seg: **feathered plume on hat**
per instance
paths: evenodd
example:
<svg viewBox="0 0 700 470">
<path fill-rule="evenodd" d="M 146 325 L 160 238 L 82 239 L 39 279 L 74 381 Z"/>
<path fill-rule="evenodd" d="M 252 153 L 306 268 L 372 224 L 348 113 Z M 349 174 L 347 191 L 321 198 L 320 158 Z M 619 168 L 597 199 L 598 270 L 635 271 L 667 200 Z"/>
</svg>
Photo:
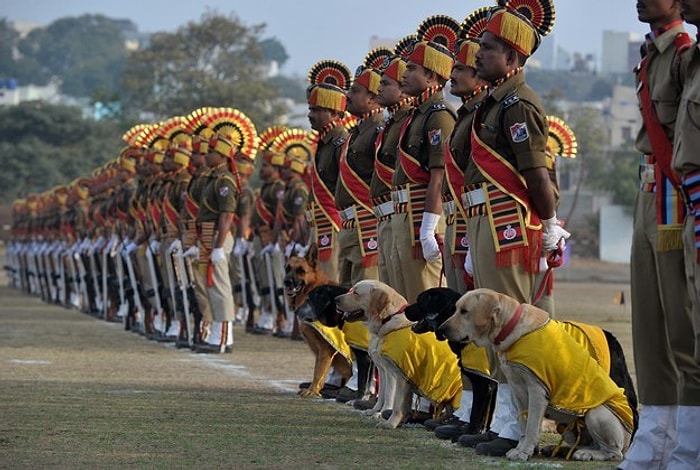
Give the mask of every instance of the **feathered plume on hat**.
<svg viewBox="0 0 700 470">
<path fill-rule="evenodd" d="M 236 109 L 230 108 L 217 108 L 207 115 L 204 119 L 207 128 L 212 131 L 212 135 L 209 141 L 209 148 L 229 158 L 233 158 L 237 156 L 241 156 L 251 161 L 255 158 L 258 145 L 258 139 L 257 132 L 253 123 L 244 113 Z"/>
<path fill-rule="evenodd" d="M 459 38 L 455 47 L 455 61 L 464 64 L 469 67 L 475 68 L 476 53 L 479 48 L 479 42 L 478 40 L 485 28 L 488 21 L 490 7 L 482 7 L 469 14 L 461 24 Z"/>
<path fill-rule="evenodd" d="M 121 167 L 133 174 L 136 170 L 136 165 L 142 156 L 141 148 L 137 144 L 137 137 L 151 124 L 139 124 L 130 128 L 123 134 L 121 138 L 127 145 L 120 150 L 120 155 L 119 159 Z"/>
<path fill-rule="evenodd" d="M 293 128 L 287 130 L 278 136 L 271 145 L 270 149 L 273 154 L 272 163 L 274 165 L 287 167 L 299 174 L 304 174 L 307 166 L 315 152 L 314 140 L 310 132 L 300 129 Z"/>
<path fill-rule="evenodd" d="M 185 130 L 192 138 L 192 151 L 202 154 L 206 154 L 208 151 L 208 141 L 212 134 L 212 130 L 208 129 L 205 123 L 206 117 L 216 108 L 210 107 L 202 107 L 191 112 L 185 119 L 186 123 Z"/>
<path fill-rule="evenodd" d="M 340 112 L 344 112 L 346 107 L 346 92 L 350 87 L 352 83 L 352 78 L 351 73 L 348 67 L 342 63 L 336 60 L 321 60 L 312 66 L 308 74 L 308 80 L 310 85 L 307 89 L 307 100 L 310 106 L 316 106 L 334 110 Z"/>
<path fill-rule="evenodd" d="M 577 141 L 573 131 L 561 118 L 551 115 L 547 115 L 548 127 L 548 132 L 547 149 L 554 155 L 566 158 L 575 158 L 577 151 Z"/>
<path fill-rule="evenodd" d="M 400 39 L 394 47 L 393 53 L 390 57 L 386 57 L 381 67 L 382 73 L 395 81 L 400 82 L 405 71 L 408 58 L 417 40 L 417 36 L 413 34 Z"/>
<path fill-rule="evenodd" d="M 365 57 L 362 64 L 358 68 L 355 75 L 355 82 L 365 87 L 371 93 L 376 95 L 378 91 L 381 74 L 380 70 L 385 61 L 389 60 L 393 56 L 393 52 L 389 49 L 384 47 L 379 47 L 370 51 Z"/>
<path fill-rule="evenodd" d="M 553 0 L 497 0 L 499 7 L 491 10 L 486 30 L 505 42 L 527 58 L 540 46 L 541 37 L 549 34 L 553 29 L 555 17 L 555 12 Z"/>
<path fill-rule="evenodd" d="M 133 147 L 136 143 L 136 139 L 141 133 L 145 129 L 151 125 L 149 124 L 137 124 L 129 129 L 123 134 L 121 138 L 128 145 Z"/>
<path fill-rule="evenodd" d="M 157 132 L 160 140 L 155 144 L 164 151 L 171 150 L 173 157 L 173 161 L 180 166 L 187 166 L 192 152 L 192 137 L 186 132 L 187 118 L 180 116 L 174 116 L 164 121 L 161 125 Z"/>
<path fill-rule="evenodd" d="M 142 149 L 146 160 L 156 164 L 162 163 L 163 157 L 163 153 L 157 152 L 155 145 L 159 138 L 157 132 L 161 124 L 160 122 L 158 123 L 150 124 L 141 131 L 135 138 L 135 147 Z"/>
<path fill-rule="evenodd" d="M 453 53 L 460 29 L 460 25 L 454 18 L 444 15 L 435 15 L 425 19 L 419 26 L 416 33 L 418 40 L 409 56 L 408 60 L 436 73 L 445 80 L 449 78 L 453 63 Z"/>
<path fill-rule="evenodd" d="M 259 149 L 260 154 L 264 161 L 270 163 L 273 156 L 272 152 L 270 150 L 271 145 L 278 136 L 288 129 L 286 126 L 270 126 L 259 134 Z"/>
</svg>

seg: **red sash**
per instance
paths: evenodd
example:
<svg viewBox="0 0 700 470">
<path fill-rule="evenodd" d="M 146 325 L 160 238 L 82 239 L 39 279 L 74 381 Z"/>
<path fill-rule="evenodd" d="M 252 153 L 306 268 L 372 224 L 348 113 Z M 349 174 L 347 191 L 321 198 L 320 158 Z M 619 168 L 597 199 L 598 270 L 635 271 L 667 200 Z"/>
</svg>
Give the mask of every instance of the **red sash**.
<svg viewBox="0 0 700 470">
<path fill-rule="evenodd" d="M 261 195 L 259 193 L 256 198 L 255 204 L 255 208 L 258 215 L 268 226 L 272 227 L 275 221 L 275 217 L 273 213 L 268 209 L 263 200 Z"/>
<path fill-rule="evenodd" d="M 165 219 L 168 226 L 168 231 L 171 235 L 173 232 L 177 232 L 178 228 L 179 215 L 176 209 L 168 198 L 165 198 L 163 205 L 163 212 Z"/>
<path fill-rule="evenodd" d="M 372 212 L 372 204 L 370 196 L 370 187 L 351 167 L 347 159 L 347 151 L 349 147 L 350 139 L 347 139 L 343 147 L 339 164 L 339 174 L 341 183 L 356 202 L 364 207 L 367 211 Z"/>
<path fill-rule="evenodd" d="M 334 230 L 338 231 L 342 222 L 335 205 L 333 187 L 333 191 L 326 187 L 319 174 L 315 164 L 311 173 L 311 186 L 315 201 L 323 213 L 325 218 L 332 224 Z"/>
<path fill-rule="evenodd" d="M 398 154 L 399 152 L 399 162 L 405 174 L 412 183 L 415 183 L 427 185 L 430 181 L 430 173 L 423 168 L 418 160 L 403 149 L 401 144 L 403 143 L 405 134 L 409 127 L 414 115 L 412 111 L 403 124 L 400 132 Z"/>
<path fill-rule="evenodd" d="M 184 206 L 187 213 L 191 219 L 196 220 L 199 209 L 199 205 L 191 196 L 188 191 L 187 193 L 186 191 L 184 201 Z"/>
<path fill-rule="evenodd" d="M 507 266 L 522 262 L 527 272 L 538 272 L 541 244 L 541 225 L 539 217 L 531 208 L 530 199 L 525 180 L 515 167 L 493 149 L 487 146 L 477 135 L 476 128 L 481 125 L 478 110 L 472 126 L 471 142 L 472 152 L 472 159 L 479 170 L 499 192 L 508 196 L 514 200 L 518 214 L 507 214 L 511 212 L 508 201 L 491 201 L 487 193 L 487 208 L 494 235 L 494 241 L 498 266 Z M 495 218 L 504 218 L 504 223 L 502 228 Z"/>
<path fill-rule="evenodd" d="M 660 122 L 652 101 L 648 84 L 648 56 L 645 56 L 635 70 L 638 74 L 639 82 L 638 92 L 643 120 L 655 161 L 656 182 L 655 186 L 657 223 L 659 227 L 658 249 L 662 250 L 677 249 L 682 249 L 682 238 L 680 232 L 685 214 L 685 207 L 677 189 L 681 186 L 680 176 L 671 167 L 673 152 L 673 145 Z M 692 41 L 687 33 L 683 32 L 677 34 L 674 40 L 674 46 L 678 53 L 691 45 Z"/>
<path fill-rule="evenodd" d="M 388 166 L 381 162 L 379 158 L 379 153 L 381 149 L 384 137 L 386 131 L 386 127 L 384 127 L 377 137 L 375 144 L 375 154 L 374 165 L 375 171 L 378 177 L 383 184 L 388 187 L 392 187 L 392 181 L 394 170 L 394 168 Z"/>
<path fill-rule="evenodd" d="M 452 138 L 448 138 L 445 145 L 445 160 L 446 182 L 452 198 L 455 202 L 455 210 L 460 212 L 463 220 L 466 220 L 466 211 L 461 200 L 461 193 L 464 186 L 464 172 L 458 165 L 451 151 L 450 142 Z"/>
</svg>

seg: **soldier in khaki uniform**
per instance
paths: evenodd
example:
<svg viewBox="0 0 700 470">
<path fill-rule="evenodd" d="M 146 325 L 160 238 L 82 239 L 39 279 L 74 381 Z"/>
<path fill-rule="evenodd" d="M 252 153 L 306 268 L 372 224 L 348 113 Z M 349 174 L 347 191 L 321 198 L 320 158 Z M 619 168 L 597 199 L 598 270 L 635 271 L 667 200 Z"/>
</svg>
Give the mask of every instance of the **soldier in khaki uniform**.
<svg viewBox="0 0 700 470">
<path fill-rule="evenodd" d="M 192 154 L 190 160 L 190 170 L 192 177 L 186 191 L 182 215 L 185 228 L 183 236 L 183 256 L 190 257 L 199 272 L 202 268 L 201 264 L 206 264 L 206 261 L 200 263 L 199 242 L 200 233 L 197 223 L 197 219 L 201 203 L 203 190 L 209 180 L 211 171 L 205 160 L 205 155 L 209 153 L 209 139 L 212 133 L 211 129 L 206 127 L 205 120 L 212 109 L 206 108 L 201 108 L 194 111 L 187 116 L 186 132 L 192 137 Z M 193 347 L 202 342 L 208 335 L 213 318 L 206 290 L 205 278 L 200 275 L 194 275 L 194 288 L 197 305 L 193 315 L 194 322 L 193 333 Z"/>
<path fill-rule="evenodd" d="M 640 173 L 640 186 L 635 206 L 631 262 L 631 293 L 633 342 L 637 385 L 641 407 L 639 427 L 620 469 L 666 468 L 669 464 L 671 453 L 676 444 L 676 421 L 685 406 L 700 405 L 700 368 L 693 358 L 692 308 L 687 289 L 683 258 L 682 221 L 686 211 L 679 191 L 680 179 L 671 169 L 673 137 L 680 98 L 676 82 L 675 65 L 681 49 L 690 46 L 692 41 L 682 25 L 680 2 L 645 1 L 638 4 L 638 20 L 649 24 L 651 31 L 646 37 L 645 54 L 640 65 L 635 68 L 643 125 L 637 136 L 636 147 L 642 154 Z"/>
<path fill-rule="evenodd" d="M 397 164 L 393 179 L 393 197 L 396 213 L 392 218 L 392 229 L 395 241 L 392 265 L 396 277 L 404 280 L 398 284 L 406 289 L 403 293 L 409 303 L 415 302 L 419 293 L 441 284 L 442 258 L 441 247 L 444 230 L 441 195 L 445 169 L 445 141 L 453 130 L 455 120 L 453 111 L 444 100 L 443 89 L 453 64 L 452 51 L 459 29 L 459 22 L 446 16 L 434 16 L 423 21 L 418 30 L 418 41 L 413 46 L 402 80 L 402 90 L 408 95 L 414 97 L 413 110 L 402 128 L 399 140 Z"/>
<path fill-rule="evenodd" d="M 476 69 L 480 78 L 488 82 L 489 94 L 474 114 L 471 135 L 471 155 L 465 171 L 466 193 L 462 196 L 465 204 L 475 287 L 486 287 L 509 295 L 524 303 L 532 303 L 541 255 L 559 248 L 561 240 L 570 235 L 557 224 L 554 195 L 547 165 L 547 119 L 536 95 L 525 83 L 522 66 L 540 43 L 540 34 L 548 34 L 553 24 L 553 15 L 542 15 L 542 23 L 535 26 L 515 11 L 517 2 L 509 2 L 508 7 L 493 9 L 480 40 L 480 47 L 476 55 Z M 491 435 L 461 436 L 459 441 L 461 445 L 474 446 L 477 454 L 502 455 L 517 445 L 521 431 L 516 419 L 517 413 L 506 387 L 499 386 L 499 400 L 504 406 L 496 410 L 493 429 L 499 434 L 495 440 Z M 543 0 L 541 11 L 553 12 L 552 2 Z"/>
<path fill-rule="evenodd" d="M 242 143 L 236 110 L 220 108 L 205 117 L 204 122 L 212 132 L 205 161 L 212 171 L 202 192 L 201 202 L 197 218 L 197 222 L 200 235 L 199 241 L 200 261 L 204 262 L 200 271 L 205 280 L 207 297 L 211 308 L 213 321 L 208 336 L 194 351 L 220 353 L 231 352 L 233 343 L 233 323 L 235 319 L 234 302 L 229 270 L 229 260 L 234 242 L 231 233 L 240 187 L 234 159 Z"/>
<path fill-rule="evenodd" d="M 373 204 L 373 211 L 377 219 L 378 245 L 378 279 L 390 285 L 399 292 L 405 292 L 403 277 L 397 277 L 391 263 L 394 240 L 391 221 L 394 213 L 394 204 L 391 198 L 391 187 L 397 159 L 398 140 L 403 123 L 409 117 L 411 97 L 402 92 L 400 82 L 406 67 L 407 45 L 412 44 L 415 38 L 408 36 L 395 45 L 393 56 L 386 59 L 383 65 L 377 95 L 377 102 L 387 110 L 388 115 L 377 138 L 373 173 L 370 185 L 370 194 Z"/>
<path fill-rule="evenodd" d="M 346 105 L 346 93 L 351 83 L 350 71 L 343 63 L 331 60 L 322 60 L 313 65 L 309 73 L 309 80 L 311 84 L 307 90 L 307 99 L 309 106 L 308 118 L 312 129 L 318 131 L 318 141 L 317 148 L 310 171 L 311 194 L 309 202 L 307 217 L 312 228 L 311 242 L 317 244 L 321 269 L 331 280 L 338 281 L 338 233 L 342 222 L 335 205 L 335 195 L 339 174 L 339 162 L 348 134 L 344 121 Z"/>
<path fill-rule="evenodd" d="M 473 286 L 473 280 L 464 268 L 469 245 L 468 235 L 466 227 L 466 211 L 461 199 L 464 183 L 464 173 L 470 153 L 470 132 L 474 113 L 486 95 L 485 83 L 476 75 L 475 57 L 479 47 L 478 40 L 480 33 L 476 34 L 463 26 L 462 35 L 456 46 L 455 60 L 450 77 L 450 93 L 462 99 L 462 105 L 457 112 L 457 119 L 452 133 L 447 143 L 446 161 L 445 168 L 446 173 L 443 188 L 443 213 L 446 223 L 443 259 L 447 286 L 461 293 L 465 292 Z"/>
<path fill-rule="evenodd" d="M 279 174 L 279 167 L 273 163 L 275 155 L 271 147 L 276 138 L 287 129 L 282 126 L 272 126 L 260 134 L 259 158 L 261 159 L 259 174 L 262 184 L 261 188 L 256 191 L 254 208 L 251 220 L 251 227 L 255 236 L 253 243 L 254 252 L 259 255 L 254 257 L 254 266 L 260 297 L 260 316 L 256 325 L 255 316 L 249 313 L 246 322 L 246 332 L 254 332 L 257 325 L 259 330 L 267 333 L 273 331 L 275 318 L 272 313 L 273 309 L 277 311 L 284 308 L 277 299 L 284 294 L 281 280 L 283 275 L 283 262 L 273 262 L 271 253 L 267 255 L 262 253 L 263 249 L 272 244 L 276 213 L 278 201 L 282 196 L 285 185 Z M 277 254 L 281 259 L 281 253 L 277 249 Z M 277 266 L 282 264 L 281 273 Z"/>
<path fill-rule="evenodd" d="M 692 313 L 694 337 L 694 357 L 697 365 L 700 361 L 700 299 L 699 238 L 697 228 L 700 217 L 700 203 L 698 203 L 698 181 L 700 181 L 700 161 L 697 150 L 700 140 L 700 115 L 697 104 L 700 100 L 700 74 L 697 73 L 700 68 L 700 51 L 696 43 L 684 53 L 684 59 L 680 77 L 683 87 L 676 122 L 672 168 L 680 175 L 688 213 L 685 219 L 683 236 L 685 269 L 688 290 L 692 305 Z M 676 427 L 678 442 L 673 454 L 668 468 L 700 468 L 700 440 L 697 433 L 700 428 L 700 394 L 695 391 L 690 402 L 680 403 Z M 696 0 L 681 2 L 683 16 L 686 22 L 697 27 L 700 23 L 700 3 Z"/>
<path fill-rule="evenodd" d="M 339 162 L 339 176 L 335 192 L 335 204 L 342 220 L 342 227 L 339 233 L 339 283 L 348 288 L 363 279 L 377 279 L 378 243 L 377 226 L 370 194 L 370 185 L 374 169 L 375 143 L 383 123 L 383 109 L 376 100 L 381 75 L 377 67 L 391 54 L 390 50 L 381 48 L 370 52 L 356 73 L 353 83 L 347 93 L 347 111 L 357 118 L 357 124 L 351 129 Z"/>
</svg>

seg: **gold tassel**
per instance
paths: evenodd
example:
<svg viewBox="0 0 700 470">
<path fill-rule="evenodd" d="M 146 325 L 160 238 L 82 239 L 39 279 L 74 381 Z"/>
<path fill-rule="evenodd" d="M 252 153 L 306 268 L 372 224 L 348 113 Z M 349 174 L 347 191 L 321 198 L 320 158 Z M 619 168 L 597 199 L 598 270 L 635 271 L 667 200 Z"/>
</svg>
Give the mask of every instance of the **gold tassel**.
<svg viewBox="0 0 700 470">
<path fill-rule="evenodd" d="M 315 87 L 312 91 L 312 95 L 309 102 L 317 106 L 338 111 L 345 111 L 346 96 L 340 91 L 332 90 L 320 87 Z"/>
<path fill-rule="evenodd" d="M 423 67 L 436 73 L 443 78 L 449 78 L 453 64 L 453 59 L 449 56 L 434 49 L 426 45 L 424 55 Z"/>
<path fill-rule="evenodd" d="M 658 232 L 657 247 L 657 251 L 662 252 L 678 250 L 683 250 L 683 231 L 681 226 L 673 225 L 657 225 Z"/>
<path fill-rule="evenodd" d="M 532 26 L 519 18 L 512 14 L 508 14 L 504 12 L 501 19 L 500 36 L 508 42 L 520 49 L 525 55 L 529 56 L 535 43 L 535 32 Z"/>
</svg>

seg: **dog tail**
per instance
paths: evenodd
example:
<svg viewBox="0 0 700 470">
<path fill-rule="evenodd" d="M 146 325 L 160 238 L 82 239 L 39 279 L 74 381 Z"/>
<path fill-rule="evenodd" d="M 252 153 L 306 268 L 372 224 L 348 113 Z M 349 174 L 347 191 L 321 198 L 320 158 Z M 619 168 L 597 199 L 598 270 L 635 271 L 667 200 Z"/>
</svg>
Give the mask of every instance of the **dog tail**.
<svg viewBox="0 0 700 470">
<path fill-rule="evenodd" d="M 611 361 L 610 370 L 610 377 L 619 387 L 623 388 L 633 415 L 633 429 L 632 438 L 637 429 L 639 419 L 638 410 L 638 400 L 632 379 L 627 366 L 623 348 L 615 336 L 607 330 L 603 330 L 606 338 L 609 349 Z"/>
</svg>

